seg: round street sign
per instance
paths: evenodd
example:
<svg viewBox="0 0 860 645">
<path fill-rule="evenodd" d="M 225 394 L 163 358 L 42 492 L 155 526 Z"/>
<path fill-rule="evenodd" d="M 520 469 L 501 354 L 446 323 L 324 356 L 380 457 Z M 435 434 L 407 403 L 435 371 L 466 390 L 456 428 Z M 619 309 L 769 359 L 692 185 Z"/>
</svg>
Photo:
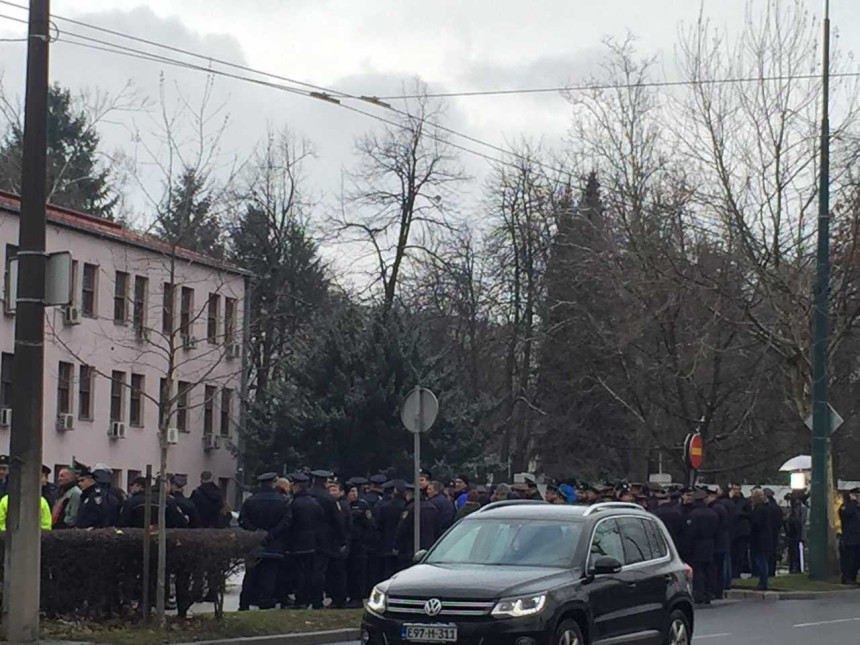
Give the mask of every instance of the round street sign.
<svg viewBox="0 0 860 645">
<path fill-rule="evenodd" d="M 685 443 L 685 450 L 687 462 L 691 469 L 697 470 L 701 467 L 703 460 L 703 440 L 701 434 L 697 433 L 689 434 Z"/>
<path fill-rule="evenodd" d="M 436 420 L 439 409 L 438 400 L 431 390 L 418 386 L 410 392 L 403 404 L 401 412 L 401 420 L 408 430 L 413 433 L 419 433 L 428 431 Z"/>
</svg>

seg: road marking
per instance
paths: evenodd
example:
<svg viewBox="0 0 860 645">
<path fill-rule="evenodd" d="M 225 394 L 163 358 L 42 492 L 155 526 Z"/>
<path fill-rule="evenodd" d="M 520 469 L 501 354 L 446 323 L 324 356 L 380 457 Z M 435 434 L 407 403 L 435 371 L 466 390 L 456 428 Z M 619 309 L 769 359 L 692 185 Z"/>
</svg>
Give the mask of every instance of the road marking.
<svg viewBox="0 0 860 645">
<path fill-rule="evenodd" d="M 692 640 L 697 640 L 710 638 L 727 637 L 731 635 L 730 633 L 718 633 L 720 634 L 698 635 L 694 636 Z"/>
<path fill-rule="evenodd" d="M 798 624 L 793 625 L 794 628 L 802 628 L 822 625 L 831 624 L 854 622 L 860 621 L 860 616 L 855 618 L 838 619 L 832 620 Z"/>
</svg>

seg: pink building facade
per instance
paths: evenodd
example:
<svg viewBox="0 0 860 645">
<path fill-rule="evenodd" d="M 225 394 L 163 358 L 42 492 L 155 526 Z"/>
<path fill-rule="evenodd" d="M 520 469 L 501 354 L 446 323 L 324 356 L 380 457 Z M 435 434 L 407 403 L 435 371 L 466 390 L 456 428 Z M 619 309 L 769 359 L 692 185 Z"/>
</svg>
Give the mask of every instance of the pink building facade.
<svg viewBox="0 0 860 645">
<path fill-rule="evenodd" d="M 46 328 L 43 462 L 55 471 L 75 459 L 91 466 L 103 462 L 113 468 L 115 484 L 123 488 L 151 464 L 155 473 L 159 468 L 159 428 L 163 413 L 169 430 L 168 472 L 187 475 L 190 489 L 197 485 L 201 471 L 210 471 L 229 499 L 234 499 L 242 417 L 247 273 L 190 251 L 172 249 L 158 240 L 131 232 L 116 224 L 61 208 L 48 208 L 47 252 L 68 251 L 73 255 L 71 306 L 46 308 Z M 4 308 L 0 322 L 0 453 L 8 453 L 11 397 L 15 383 L 13 366 L 14 320 L 6 274 Z M 19 202 L 15 196 L 0 193 L 0 248 L 5 262 L 16 254 Z M 166 379 L 171 361 L 174 379 Z"/>
</svg>

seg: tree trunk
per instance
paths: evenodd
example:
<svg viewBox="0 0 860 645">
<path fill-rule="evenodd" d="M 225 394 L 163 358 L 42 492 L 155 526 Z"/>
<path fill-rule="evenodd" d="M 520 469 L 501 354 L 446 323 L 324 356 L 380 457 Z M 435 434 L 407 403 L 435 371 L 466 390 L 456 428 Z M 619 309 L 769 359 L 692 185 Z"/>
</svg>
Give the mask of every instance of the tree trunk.
<svg viewBox="0 0 860 645">
<path fill-rule="evenodd" d="M 165 604 L 167 587 L 166 570 L 166 500 L 168 483 L 166 474 L 167 468 L 167 428 L 162 426 L 161 435 L 160 469 L 159 476 L 160 480 L 158 506 L 158 548 L 157 573 L 156 609 L 159 627 L 164 630 L 166 626 Z"/>
</svg>

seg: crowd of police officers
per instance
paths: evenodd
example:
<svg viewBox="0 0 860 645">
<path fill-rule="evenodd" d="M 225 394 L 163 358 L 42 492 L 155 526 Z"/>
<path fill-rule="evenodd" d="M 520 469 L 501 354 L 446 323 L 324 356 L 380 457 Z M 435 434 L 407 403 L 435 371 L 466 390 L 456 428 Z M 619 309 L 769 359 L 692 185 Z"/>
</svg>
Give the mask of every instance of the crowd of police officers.
<svg viewBox="0 0 860 645">
<path fill-rule="evenodd" d="M 693 568 L 694 598 L 701 604 L 719 598 L 743 572 L 759 576 L 759 587 L 766 590 L 769 576 L 774 576 L 783 533 L 791 567 L 797 571 L 805 514 L 805 500 L 800 496 L 788 496 L 789 508 L 786 513 L 775 500 L 771 489 L 754 489 L 747 499 L 738 486 L 664 489 L 657 485 L 621 484 L 597 486 L 573 480 L 549 484 L 542 496 L 533 478 L 512 486 L 472 487 L 465 475 L 446 485 L 433 480 L 430 472 L 422 471 L 417 494 L 412 484 L 380 474 L 367 479 L 358 476 L 341 483 L 329 470 L 313 470 L 280 478 L 274 473 L 259 475 L 259 490 L 243 503 L 238 521 L 242 528 L 266 533 L 258 558 L 248 564 L 240 598 L 240 608 L 323 608 L 327 596 L 330 608 L 360 607 L 373 585 L 412 564 L 414 504 L 421 504 L 419 549 L 428 549 L 456 520 L 490 503 L 506 499 L 539 499 L 558 504 L 591 504 L 616 500 L 640 505 L 662 519 L 682 559 Z"/>
</svg>

